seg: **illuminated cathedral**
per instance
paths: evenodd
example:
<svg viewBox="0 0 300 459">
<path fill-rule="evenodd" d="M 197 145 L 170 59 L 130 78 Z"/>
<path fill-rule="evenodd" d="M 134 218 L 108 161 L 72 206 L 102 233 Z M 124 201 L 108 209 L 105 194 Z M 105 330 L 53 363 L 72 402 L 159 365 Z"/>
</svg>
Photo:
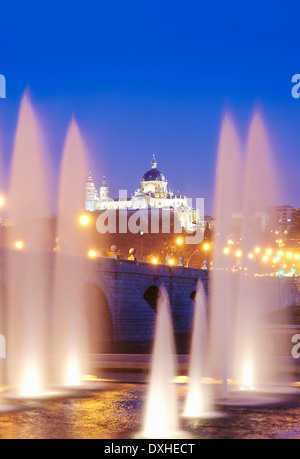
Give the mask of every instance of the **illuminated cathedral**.
<svg viewBox="0 0 300 459">
<path fill-rule="evenodd" d="M 135 190 L 131 197 L 122 196 L 117 199 L 109 197 L 109 190 L 104 176 L 98 194 L 98 191 L 93 181 L 92 175 L 90 171 L 86 185 L 85 200 L 85 210 L 93 212 L 108 210 L 117 210 L 126 209 L 132 211 L 136 210 L 153 208 L 158 209 L 169 209 L 175 213 L 183 228 L 189 231 L 193 231 L 200 225 L 200 214 L 199 210 L 192 207 L 188 204 L 189 198 L 173 194 L 173 191 L 168 189 L 168 183 L 164 175 L 157 168 L 157 163 L 154 153 L 151 163 L 151 169 L 144 174 L 140 183 L 140 188 Z"/>
</svg>

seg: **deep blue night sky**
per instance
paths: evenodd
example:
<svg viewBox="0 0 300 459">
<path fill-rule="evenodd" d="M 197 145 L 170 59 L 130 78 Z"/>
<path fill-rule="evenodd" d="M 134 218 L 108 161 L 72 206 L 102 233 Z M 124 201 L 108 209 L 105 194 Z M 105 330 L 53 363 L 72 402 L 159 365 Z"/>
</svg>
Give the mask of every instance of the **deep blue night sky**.
<svg viewBox="0 0 300 459">
<path fill-rule="evenodd" d="M 291 96 L 291 77 L 300 71 L 300 40 L 297 13 L 287 2 L 212 2 L 188 1 L 182 2 L 149 0 L 129 1 L 68 1 L 14 1 L 1 3 L 0 54 L 0 73 L 6 75 L 7 99 L 0 99 L 0 141 L 6 176 L 9 164 L 20 100 L 25 89 L 29 87 L 33 104 L 41 118 L 55 170 L 57 171 L 65 134 L 70 118 L 74 113 L 88 147 L 91 168 L 98 187 L 104 174 L 113 196 L 117 196 L 119 188 L 132 192 L 137 187 L 155 151 L 159 169 L 166 175 L 171 189 L 192 197 L 205 197 L 206 212 L 212 212 L 215 164 L 221 119 L 225 109 L 229 109 L 236 121 L 242 140 L 246 138 L 248 126 L 257 103 L 262 110 L 277 162 L 283 178 L 283 201 L 300 207 L 300 198 L 298 188 L 300 164 L 300 100 Z"/>
</svg>

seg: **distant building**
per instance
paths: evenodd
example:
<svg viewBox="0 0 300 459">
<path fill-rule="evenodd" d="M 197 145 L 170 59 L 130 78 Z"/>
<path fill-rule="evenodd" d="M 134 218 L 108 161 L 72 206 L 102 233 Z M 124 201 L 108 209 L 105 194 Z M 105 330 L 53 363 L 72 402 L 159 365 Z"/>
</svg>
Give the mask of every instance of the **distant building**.
<svg viewBox="0 0 300 459">
<path fill-rule="evenodd" d="M 268 229 L 269 225 L 269 212 L 256 212 L 253 216 L 249 221 L 252 231 L 259 233 L 264 232 Z M 233 231 L 235 236 L 242 236 L 244 228 L 244 214 L 240 212 L 232 213 L 232 225 Z"/>
<path fill-rule="evenodd" d="M 189 231 L 195 231 L 200 224 L 200 214 L 199 210 L 192 207 L 188 202 L 188 198 L 180 196 L 179 194 L 175 195 L 172 190 L 168 189 L 168 183 L 165 177 L 157 168 L 157 162 L 153 153 L 151 164 L 151 169 L 144 174 L 140 183 L 140 188 L 134 191 L 131 197 L 121 197 L 114 199 L 109 196 L 109 190 L 104 176 L 99 192 L 94 183 L 90 172 L 86 185 L 85 202 L 85 210 L 93 212 L 107 210 L 120 210 L 124 209 L 130 211 L 142 209 L 168 209 L 172 212 L 174 212 L 182 227 Z"/>
<path fill-rule="evenodd" d="M 284 205 L 280 206 L 274 206 L 267 208 L 270 216 L 270 229 L 274 231 L 278 231 L 279 234 L 283 234 L 289 231 L 291 228 L 300 226 L 300 209 L 297 208 L 290 205 Z"/>
<path fill-rule="evenodd" d="M 205 228 L 206 228 L 210 230 L 214 230 L 215 228 L 216 223 L 216 219 L 213 217 L 209 215 L 205 214 L 204 217 L 204 224 Z"/>
</svg>

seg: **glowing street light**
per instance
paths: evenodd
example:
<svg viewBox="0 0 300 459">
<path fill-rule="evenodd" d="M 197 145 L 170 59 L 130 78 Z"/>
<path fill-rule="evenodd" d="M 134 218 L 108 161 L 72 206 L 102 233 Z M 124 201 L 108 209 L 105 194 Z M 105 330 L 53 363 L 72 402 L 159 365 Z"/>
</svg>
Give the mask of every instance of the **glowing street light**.
<svg viewBox="0 0 300 459">
<path fill-rule="evenodd" d="M 154 258 L 153 257 L 151 261 L 153 264 L 157 264 L 158 263 L 158 259 L 155 257 Z"/>
<path fill-rule="evenodd" d="M 229 254 L 230 253 L 230 249 L 227 247 L 226 246 L 223 250 L 224 255 L 225 254 Z"/>
<path fill-rule="evenodd" d="M 88 254 L 89 258 L 95 258 L 97 254 L 95 250 L 91 249 L 92 250 L 89 250 Z"/>
<path fill-rule="evenodd" d="M 170 266 L 174 265 L 174 260 L 169 254 L 166 258 L 166 264 Z"/>
<path fill-rule="evenodd" d="M 0 207 L 3 207 L 5 204 L 5 198 L 2 196 L 0 196 Z"/>
<path fill-rule="evenodd" d="M 86 215 L 81 215 L 80 218 L 80 223 L 82 226 L 86 226 L 89 222 L 89 217 Z"/>
<path fill-rule="evenodd" d="M 237 256 L 235 257 L 239 257 L 238 258 L 242 256 L 242 251 L 241 250 L 237 250 L 235 254 Z"/>
<path fill-rule="evenodd" d="M 203 245 L 203 249 L 206 251 L 208 251 L 210 248 L 210 244 L 206 243 Z"/>
<path fill-rule="evenodd" d="M 24 248 L 24 244 L 21 240 L 17 240 L 19 241 L 16 241 L 15 246 L 16 249 L 21 250 Z"/>
<path fill-rule="evenodd" d="M 182 245 L 184 241 L 183 238 L 179 237 L 178 237 L 176 241 L 176 242 L 178 245 Z"/>
<path fill-rule="evenodd" d="M 260 253 L 261 250 L 260 247 L 255 247 L 254 252 L 256 253 Z"/>
</svg>

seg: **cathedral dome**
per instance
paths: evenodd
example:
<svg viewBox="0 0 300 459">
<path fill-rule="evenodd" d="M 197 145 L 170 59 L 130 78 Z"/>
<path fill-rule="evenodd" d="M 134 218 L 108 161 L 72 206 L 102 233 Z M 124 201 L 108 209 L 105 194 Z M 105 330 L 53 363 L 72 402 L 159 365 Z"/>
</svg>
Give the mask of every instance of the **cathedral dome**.
<svg viewBox="0 0 300 459">
<path fill-rule="evenodd" d="M 159 170 L 155 168 L 155 169 L 153 168 L 145 173 L 142 179 L 144 181 L 165 181 L 165 177 L 164 176 Z"/>
<path fill-rule="evenodd" d="M 157 162 L 156 162 L 154 154 L 153 153 L 153 158 L 151 162 L 151 169 L 145 173 L 142 179 L 142 181 L 161 181 L 165 182 L 166 181 L 165 177 L 157 168 Z"/>
</svg>

